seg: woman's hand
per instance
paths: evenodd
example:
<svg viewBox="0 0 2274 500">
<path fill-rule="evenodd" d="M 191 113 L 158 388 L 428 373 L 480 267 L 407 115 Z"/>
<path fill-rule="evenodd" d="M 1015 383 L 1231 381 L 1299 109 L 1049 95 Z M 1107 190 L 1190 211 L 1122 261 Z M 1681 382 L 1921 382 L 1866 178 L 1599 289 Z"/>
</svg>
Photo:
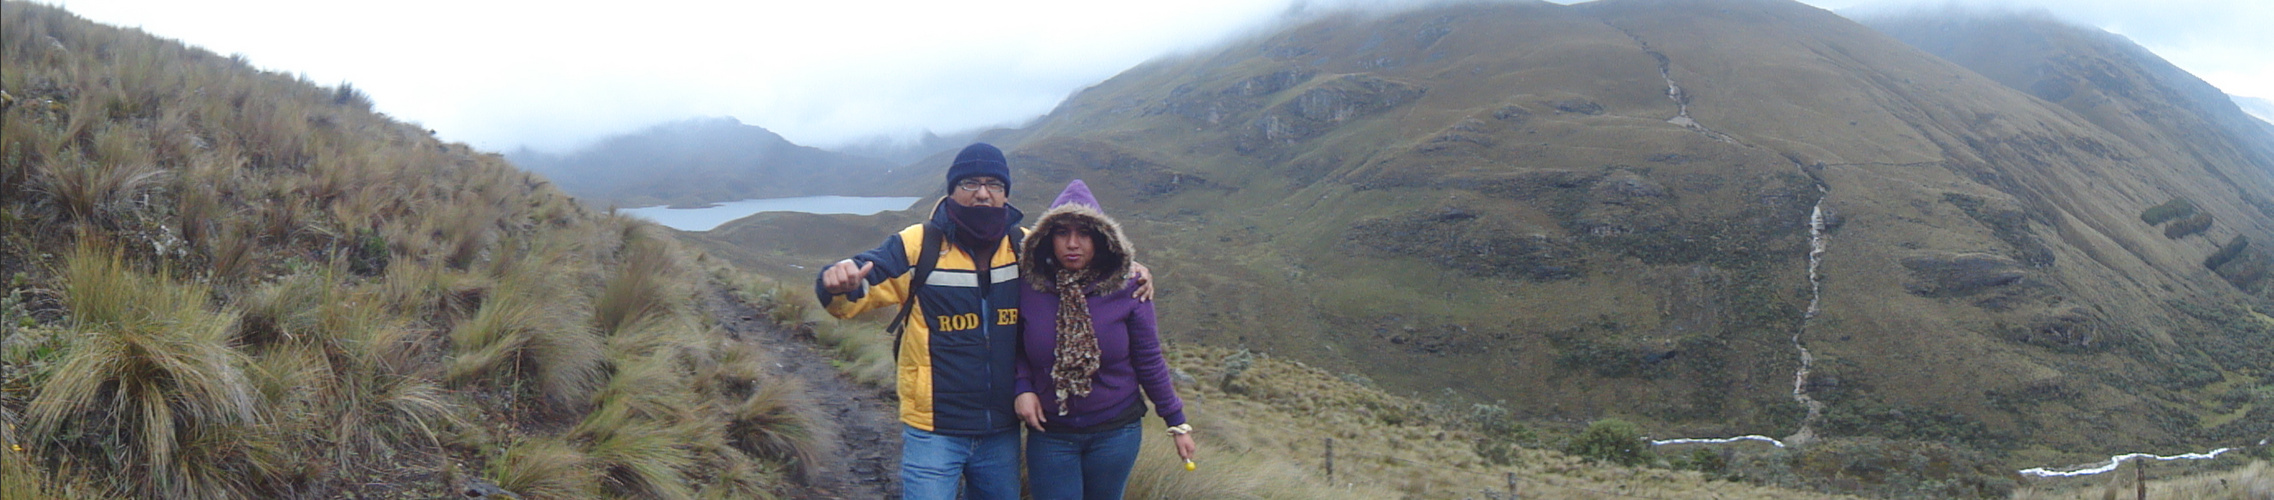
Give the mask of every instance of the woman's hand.
<svg viewBox="0 0 2274 500">
<path fill-rule="evenodd" d="M 1151 302 L 1154 296 L 1154 285 L 1149 268 L 1140 263 L 1131 262 L 1130 277 L 1136 281 L 1137 287 L 1131 294 L 1141 302 Z"/>
<path fill-rule="evenodd" d="M 1196 453 L 1197 447 L 1190 433 L 1174 434 L 1172 436 L 1175 445 L 1176 451 L 1181 458 L 1189 462 L 1194 459 Z"/>
<path fill-rule="evenodd" d="M 1014 409 L 1020 419 L 1035 431 L 1040 432 L 1044 431 L 1042 424 L 1047 421 L 1037 395 L 1031 392 L 1017 394 L 1014 403 Z"/>
</svg>

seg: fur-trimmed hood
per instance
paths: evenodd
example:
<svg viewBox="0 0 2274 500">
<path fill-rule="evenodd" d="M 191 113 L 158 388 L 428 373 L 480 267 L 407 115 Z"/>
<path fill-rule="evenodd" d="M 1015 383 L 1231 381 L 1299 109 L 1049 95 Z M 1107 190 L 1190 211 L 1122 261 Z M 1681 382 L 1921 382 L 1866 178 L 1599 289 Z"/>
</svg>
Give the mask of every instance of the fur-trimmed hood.
<svg viewBox="0 0 2274 500">
<path fill-rule="evenodd" d="M 1033 231 L 1024 241 L 1020 265 L 1031 286 L 1038 290 L 1051 290 L 1053 278 L 1062 267 L 1056 261 L 1051 241 L 1053 234 L 1061 228 L 1082 230 L 1098 236 L 1098 248 L 1090 266 L 1085 269 L 1087 281 L 1095 284 L 1093 293 L 1109 293 L 1121 290 L 1127 285 L 1125 277 L 1134 258 L 1134 248 L 1117 222 L 1105 214 L 1083 181 L 1074 179 L 1040 217 Z"/>
</svg>

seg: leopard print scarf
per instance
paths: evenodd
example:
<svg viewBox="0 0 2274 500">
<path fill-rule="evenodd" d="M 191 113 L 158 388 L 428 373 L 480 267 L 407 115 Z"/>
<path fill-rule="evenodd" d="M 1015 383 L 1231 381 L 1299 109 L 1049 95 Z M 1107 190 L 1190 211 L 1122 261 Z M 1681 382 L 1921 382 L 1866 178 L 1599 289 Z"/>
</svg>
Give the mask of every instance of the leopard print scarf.
<svg viewBox="0 0 2274 500">
<path fill-rule="evenodd" d="M 1060 269 L 1056 273 L 1055 287 L 1060 300 L 1056 316 L 1057 343 L 1054 352 L 1055 360 L 1051 373 L 1057 399 L 1058 415 L 1067 415 L 1069 396 L 1086 396 L 1091 392 L 1092 382 L 1100 364 L 1100 352 L 1086 295 L 1089 285 L 1085 279 L 1089 273 L 1073 270 Z"/>
</svg>

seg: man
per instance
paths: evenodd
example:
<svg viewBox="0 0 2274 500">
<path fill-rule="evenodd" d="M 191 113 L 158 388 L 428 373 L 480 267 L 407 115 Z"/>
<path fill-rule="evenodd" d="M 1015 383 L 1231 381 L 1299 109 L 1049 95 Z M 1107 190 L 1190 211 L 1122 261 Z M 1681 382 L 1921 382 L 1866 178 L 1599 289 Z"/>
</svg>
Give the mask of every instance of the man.
<svg viewBox="0 0 2274 500">
<path fill-rule="evenodd" d="M 1015 249 L 1026 232 L 1016 226 L 1024 215 L 1006 202 L 1012 178 L 1001 150 L 984 142 L 963 148 L 947 172 L 948 196 L 937 204 L 928 220 L 887 237 L 881 246 L 826 267 L 817 279 L 817 295 L 831 314 L 844 319 L 878 307 L 901 303 L 907 311 L 897 344 L 897 384 L 903 428 L 902 485 L 905 499 L 954 500 L 961 481 L 966 498 L 1016 500 L 1020 494 L 1018 417 L 1013 413 L 1015 363 L 1020 333 L 1018 311 L 1020 276 Z M 930 274 L 916 277 L 927 236 L 938 249 Z M 1150 299 L 1149 271 L 1134 265 L 1144 298 Z"/>
</svg>

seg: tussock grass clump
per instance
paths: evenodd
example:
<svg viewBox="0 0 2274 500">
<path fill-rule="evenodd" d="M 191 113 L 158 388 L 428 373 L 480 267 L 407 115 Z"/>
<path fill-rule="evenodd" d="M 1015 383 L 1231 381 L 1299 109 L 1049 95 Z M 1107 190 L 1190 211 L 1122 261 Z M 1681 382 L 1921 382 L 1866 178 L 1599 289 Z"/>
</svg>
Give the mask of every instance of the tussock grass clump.
<svg viewBox="0 0 2274 500">
<path fill-rule="evenodd" d="M 791 285 L 773 285 L 757 301 L 773 321 L 779 324 L 793 325 L 809 319 L 819 301 L 803 287 Z"/>
<path fill-rule="evenodd" d="M 484 380 L 502 384 L 525 383 L 556 410 L 578 407 L 601 380 L 604 344 L 584 322 L 574 319 L 580 311 L 562 310 L 560 304 L 568 301 L 557 293 L 573 285 L 553 280 L 547 273 L 558 270 L 563 265 L 545 250 L 537 250 L 538 255 L 498 261 L 491 271 L 496 281 L 472 316 L 450 333 L 456 355 L 447 369 L 447 379 L 462 383 Z"/>
<path fill-rule="evenodd" d="M 219 498 L 245 495 L 274 472 L 275 464 L 256 462 L 258 453 L 240 453 L 234 448 L 250 444 L 228 438 L 257 422 L 253 391 L 243 372 L 244 356 L 228 344 L 233 317 L 209 310 L 209 293 L 200 286 L 175 282 L 164 275 L 146 275 L 128 267 L 117 252 L 84 239 L 67 259 L 65 301 L 70 312 L 67 329 L 73 332 L 61 363 L 49 373 L 28 408 L 29 434 L 37 441 L 113 471 L 139 471 L 148 478 L 136 485 L 138 494 L 176 498 Z"/>
<path fill-rule="evenodd" d="M 809 480 L 818 479 L 823 461 L 829 459 L 825 453 L 837 439 L 836 428 L 815 410 L 819 407 L 804 395 L 804 388 L 792 379 L 778 378 L 764 381 L 747 399 L 733 409 L 728 432 L 733 445 L 750 455 L 787 461 Z"/>
<path fill-rule="evenodd" d="M 676 278 L 684 278 L 671 273 L 672 258 L 659 241 L 633 233 L 628 237 L 619 253 L 621 263 L 603 289 L 594 307 L 593 324 L 601 335 L 612 336 L 628 329 L 634 324 L 666 313 L 672 291 L 667 285 Z"/>
<path fill-rule="evenodd" d="M 842 321 L 831 319 L 815 319 L 815 334 L 817 339 L 832 347 L 833 354 L 838 360 L 838 368 L 856 381 L 873 387 L 888 388 L 897 381 L 897 370 L 892 336 L 884 332 L 884 322 L 889 319 Z M 816 311 L 812 314 L 827 314 Z"/>
<path fill-rule="evenodd" d="M 500 488 L 520 494 L 527 498 L 540 499 L 556 498 L 561 499 L 590 497 L 597 490 L 598 478 L 594 471 L 586 466 L 587 457 L 574 446 L 557 437 L 535 437 L 517 443 L 506 449 L 500 457 L 489 462 L 487 474 Z"/>
<path fill-rule="evenodd" d="M 592 414 L 570 434 L 588 442 L 584 450 L 601 476 L 601 482 L 613 494 L 668 498 L 686 498 L 693 494 L 682 471 L 693 467 L 695 460 L 692 452 L 683 446 L 680 431 L 658 421 L 634 417 L 627 408 L 603 406 Z"/>
<path fill-rule="evenodd" d="M 120 212 L 133 196 L 157 184 L 165 173 L 146 163 L 115 163 L 79 158 L 74 155 L 65 160 L 48 162 L 37 171 L 35 189 L 47 198 L 44 206 L 73 221 L 84 223 L 106 220 Z M 116 142 L 115 136 L 103 136 L 103 142 Z"/>
</svg>

